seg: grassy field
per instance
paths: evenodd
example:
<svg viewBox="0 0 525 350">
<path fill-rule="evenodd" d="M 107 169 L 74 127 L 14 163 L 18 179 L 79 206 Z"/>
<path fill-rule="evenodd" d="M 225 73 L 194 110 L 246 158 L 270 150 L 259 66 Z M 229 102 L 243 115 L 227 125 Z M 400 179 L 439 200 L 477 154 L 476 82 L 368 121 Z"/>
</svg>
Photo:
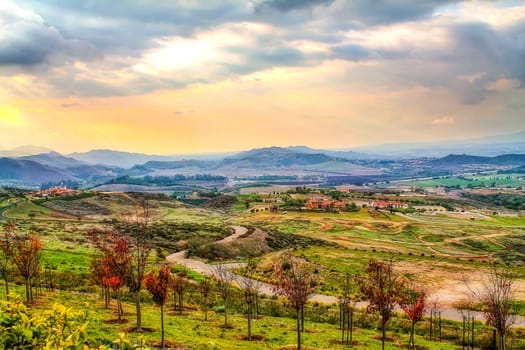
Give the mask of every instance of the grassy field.
<svg viewBox="0 0 525 350">
<path fill-rule="evenodd" d="M 421 188 L 442 187 L 456 187 L 458 186 L 464 188 L 468 186 L 477 187 L 489 187 L 493 185 L 500 187 L 510 186 L 515 187 L 522 186 L 525 182 L 519 176 L 506 174 L 502 175 L 479 176 L 459 178 L 457 177 L 435 179 L 403 182 L 404 185 L 413 186 Z"/>
</svg>

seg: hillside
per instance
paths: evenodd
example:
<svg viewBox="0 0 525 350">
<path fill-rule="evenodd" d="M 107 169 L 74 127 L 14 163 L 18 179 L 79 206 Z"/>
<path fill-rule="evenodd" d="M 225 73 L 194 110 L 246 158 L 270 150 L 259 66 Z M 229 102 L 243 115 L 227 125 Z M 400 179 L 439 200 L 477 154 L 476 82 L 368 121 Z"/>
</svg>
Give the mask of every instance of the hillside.
<svg viewBox="0 0 525 350">
<path fill-rule="evenodd" d="M 59 182 L 65 180 L 78 180 L 73 174 L 65 170 L 60 169 L 41 164 L 30 160 L 23 160 L 7 158 L 0 158 L 0 180 L 18 181 L 30 184 L 40 184 L 46 182 Z"/>
<path fill-rule="evenodd" d="M 335 160 L 336 159 L 321 153 L 301 153 L 288 149 L 277 147 L 271 147 L 267 148 L 263 148 L 242 152 L 232 157 L 226 158 L 220 163 L 220 166 L 224 166 L 244 168 L 251 168 L 255 169 L 280 167 L 301 166 L 324 163 Z M 348 162 L 348 160 L 338 159 L 338 161 L 344 162 Z"/>
</svg>

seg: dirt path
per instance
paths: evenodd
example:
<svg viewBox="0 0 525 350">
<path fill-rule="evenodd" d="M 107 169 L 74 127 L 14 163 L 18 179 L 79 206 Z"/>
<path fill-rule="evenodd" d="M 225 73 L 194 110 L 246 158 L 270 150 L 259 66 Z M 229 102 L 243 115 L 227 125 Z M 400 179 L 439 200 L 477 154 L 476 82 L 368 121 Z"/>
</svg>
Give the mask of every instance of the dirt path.
<svg viewBox="0 0 525 350">
<path fill-rule="evenodd" d="M 181 264 L 194 271 L 209 276 L 216 276 L 215 265 L 208 264 L 199 260 L 189 258 L 185 258 L 186 251 L 182 251 L 167 256 L 166 260 L 168 264 Z M 436 291 L 432 294 L 432 298 L 436 298 L 447 305 L 450 305 L 462 299 L 463 285 L 457 284 Z M 321 294 L 312 294 L 308 300 L 312 302 L 316 302 L 327 305 L 335 304 L 339 301 L 337 297 Z M 454 321 L 461 321 L 463 316 L 457 309 L 447 307 L 442 308 L 442 317 Z M 237 226 L 233 226 L 235 233 L 217 242 L 220 243 L 226 243 L 234 241 L 247 232 L 246 227 Z M 258 282 L 260 286 L 260 293 L 268 296 L 272 296 L 276 295 L 271 284 L 262 282 Z M 238 286 L 241 282 L 241 280 L 246 278 L 230 272 L 230 277 Z M 516 326 L 525 327 L 525 317 L 518 316 L 516 320 Z M 244 263 L 233 263 L 224 265 L 229 269 L 233 269 L 239 267 L 244 266 Z M 479 312 L 470 313 L 478 320 L 483 320 L 483 314 Z M 354 305 L 358 308 L 366 308 L 367 302 L 359 302 Z M 402 312 L 400 309 L 396 311 Z"/>
<path fill-rule="evenodd" d="M 216 272 L 214 266 L 195 259 L 185 258 L 186 251 L 182 251 L 170 255 L 166 257 L 167 264 L 181 264 L 194 271 L 209 276 L 215 276 Z M 324 304 L 330 304 L 337 303 L 337 298 L 335 297 L 321 294 L 312 294 L 309 300 L 313 302 L 318 302 Z M 233 226 L 235 233 L 217 242 L 218 243 L 226 243 L 234 241 L 247 232 L 246 227 L 237 226 Z M 259 282 L 261 287 L 260 289 L 260 293 L 268 296 L 273 296 L 277 294 L 273 290 L 273 285 L 269 284 L 270 283 Z M 232 269 L 246 265 L 243 263 L 232 263 L 224 265 L 228 268 L 226 269 Z M 240 279 L 245 278 L 231 273 L 230 277 L 238 284 Z"/>
</svg>

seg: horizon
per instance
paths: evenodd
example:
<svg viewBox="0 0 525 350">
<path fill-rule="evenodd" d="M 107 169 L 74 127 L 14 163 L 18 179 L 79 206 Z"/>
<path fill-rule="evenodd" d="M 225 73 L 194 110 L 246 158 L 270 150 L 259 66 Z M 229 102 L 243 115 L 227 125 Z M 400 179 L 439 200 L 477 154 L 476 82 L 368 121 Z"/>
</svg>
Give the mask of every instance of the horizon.
<svg viewBox="0 0 525 350">
<path fill-rule="evenodd" d="M 283 145 L 265 145 L 258 147 L 219 151 L 180 153 L 146 153 L 139 150 L 130 150 L 132 151 L 117 149 L 92 147 L 84 150 L 76 150 L 69 152 L 63 152 L 46 146 L 29 144 L 25 144 L 10 148 L 0 149 L 0 152 L 7 152 L 28 149 L 34 149 L 27 153 L 36 154 L 55 152 L 67 156 L 95 151 L 103 151 L 129 153 L 131 154 L 135 153 L 150 156 L 198 156 L 213 155 L 232 154 L 250 151 L 256 149 L 275 148 L 285 148 L 304 147 L 321 151 L 349 151 L 359 153 L 363 153 L 370 152 L 371 155 L 378 151 L 376 149 L 399 146 L 408 146 L 413 145 L 430 147 L 436 142 L 429 141 L 427 142 L 416 142 L 418 143 L 409 142 L 374 144 L 367 144 L 355 147 L 323 148 L 313 147 L 307 144 Z M 458 139 L 450 140 L 451 145 L 457 144 L 459 145 L 467 143 L 470 141 L 478 141 L 486 138 L 512 136 L 525 134 L 525 131 L 518 131 L 510 134 L 499 134 L 487 135 L 483 137 L 474 139 Z M 453 153 L 448 154 L 470 154 L 468 153 Z"/>
<path fill-rule="evenodd" d="M 0 5 L 0 108 L 1 151 L 33 143 L 64 154 L 100 149 L 156 155 L 179 155 L 228 153 L 270 146 L 304 145 L 317 149 L 350 149 L 391 144 L 452 142 L 514 133 L 522 127 L 525 110 L 525 79 L 522 29 L 525 22 L 525 5 L 519 1 L 427 1 L 423 3 L 379 1 L 374 7 L 365 1 L 306 0 L 211 1 L 201 4 L 155 2 L 146 7 L 137 1 L 109 4 L 100 1 L 44 2 L 33 0 L 7 1 Z"/>
</svg>

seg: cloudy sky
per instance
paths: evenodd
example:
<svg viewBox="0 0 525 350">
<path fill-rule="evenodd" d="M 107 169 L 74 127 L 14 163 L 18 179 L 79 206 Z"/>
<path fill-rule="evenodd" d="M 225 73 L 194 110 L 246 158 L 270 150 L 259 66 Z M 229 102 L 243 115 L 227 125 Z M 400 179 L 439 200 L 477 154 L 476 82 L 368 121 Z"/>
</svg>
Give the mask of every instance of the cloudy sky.
<svg viewBox="0 0 525 350">
<path fill-rule="evenodd" d="M 348 148 L 363 145 L 399 142 L 441 141 L 525 131 L 525 6 L 523 1 L 367 0 L 111 0 L 1 0 L 0 7 L 0 150 L 28 144 L 49 147 L 61 152 L 83 151 L 98 148 L 165 154 L 239 150 L 272 145 L 305 145 L 328 148 Z"/>
</svg>

